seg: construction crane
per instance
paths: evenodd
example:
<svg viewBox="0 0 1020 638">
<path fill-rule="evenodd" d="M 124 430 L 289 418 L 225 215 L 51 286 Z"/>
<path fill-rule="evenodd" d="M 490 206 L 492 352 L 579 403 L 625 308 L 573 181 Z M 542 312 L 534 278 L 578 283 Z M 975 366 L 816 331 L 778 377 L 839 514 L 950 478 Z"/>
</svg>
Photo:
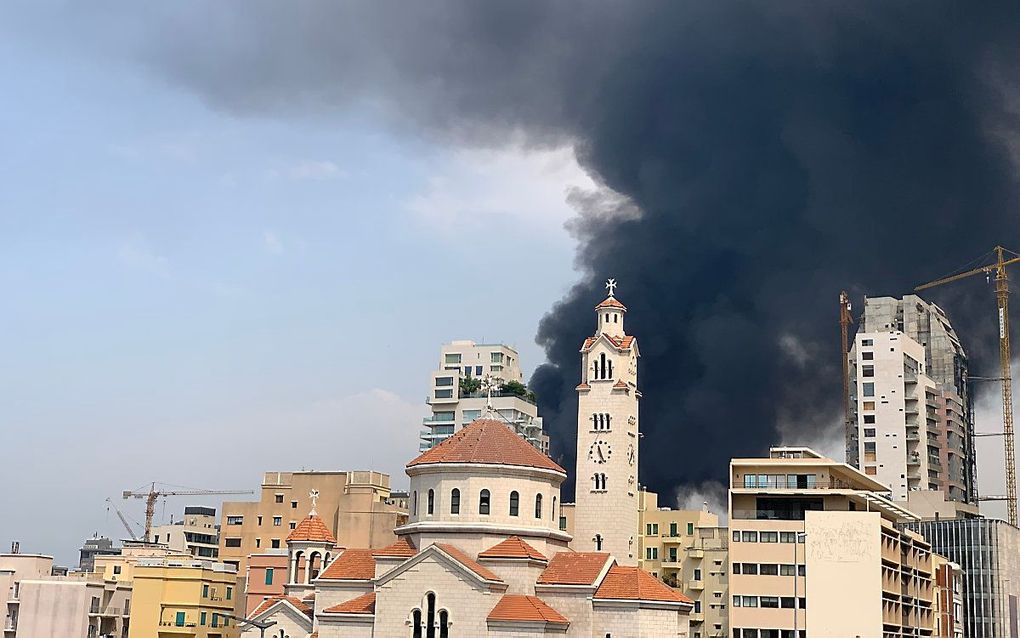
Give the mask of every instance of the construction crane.
<svg viewBox="0 0 1020 638">
<path fill-rule="evenodd" d="M 849 397 L 849 351 L 848 336 L 849 326 L 853 321 L 849 296 L 846 291 L 841 291 L 839 296 L 840 310 L 841 344 L 843 392 L 844 422 L 847 450 L 849 451 L 853 442 L 851 420 L 851 407 Z"/>
<path fill-rule="evenodd" d="M 111 498 L 106 498 L 107 506 L 107 512 L 112 507 L 132 540 L 136 541 L 138 540 L 137 535 L 133 528 L 132 528 L 124 514 L 116 506 Z"/>
<path fill-rule="evenodd" d="M 917 287 L 914 291 L 920 291 L 983 273 L 989 278 L 994 277 L 997 302 L 999 334 L 1003 420 L 1003 429 L 1005 464 L 1007 514 L 1008 522 L 1014 526 L 1018 526 L 1016 474 L 1012 401 L 1011 358 L 1008 300 L 1009 292 L 1008 277 L 1006 267 L 1012 264 L 1020 263 L 1020 253 L 1008 250 L 1001 246 L 996 246 L 993 251 L 996 259 L 994 263 L 977 267 L 967 271 L 939 279 Z"/>
<path fill-rule="evenodd" d="M 155 510 L 155 505 L 158 498 L 169 496 L 216 495 L 233 495 L 254 494 L 251 490 L 244 491 L 238 490 L 156 490 L 156 482 L 152 482 L 148 492 L 136 491 L 123 491 L 123 499 L 136 498 L 146 500 L 145 523 L 143 541 L 150 542 L 152 526 Z"/>
</svg>

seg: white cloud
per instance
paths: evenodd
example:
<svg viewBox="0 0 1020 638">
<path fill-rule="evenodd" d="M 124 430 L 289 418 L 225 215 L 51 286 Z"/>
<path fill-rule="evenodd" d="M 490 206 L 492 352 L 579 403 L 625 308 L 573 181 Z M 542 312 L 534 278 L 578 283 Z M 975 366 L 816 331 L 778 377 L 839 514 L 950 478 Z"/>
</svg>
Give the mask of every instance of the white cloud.
<svg viewBox="0 0 1020 638">
<path fill-rule="evenodd" d="M 406 208 L 421 221 L 442 232 L 476 231 L 479 225 L 498 217 L 508 217 L 533 227 L 559 230 L 576 211 L 567 203 L 567 192 L 576 189 L 592 190 L 596 185 L 578 164 L 571 148 L 536 151 L 512 148 L 499 150 L 459 150 L 437 165 L 428 179 L 424 189 L 405 202 Z"/>
<path fill-rule="evenodd" d="M 267 251 L 275 255 L 282 255 L 285 251 L 284 246 L 280 238 L 274 231 L 266 230 L 263 234 L 263 242 Z"/>
<path fill-rule="evenodd" d="M 136 233 L 122 242 L 117 251 L 117 256 L 120 262 L 129 268 L 151 274 L 164 279 L 170 279 L 170 265 L 168 259 L 156 252 L 143 235 Z"/>
</svg>

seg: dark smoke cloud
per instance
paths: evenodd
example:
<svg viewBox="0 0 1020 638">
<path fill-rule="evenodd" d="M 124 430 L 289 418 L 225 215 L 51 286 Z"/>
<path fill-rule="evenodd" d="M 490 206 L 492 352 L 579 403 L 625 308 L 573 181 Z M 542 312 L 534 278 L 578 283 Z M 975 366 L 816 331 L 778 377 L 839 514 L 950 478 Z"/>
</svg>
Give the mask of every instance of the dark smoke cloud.
<svg viewBox="0 0 1020 638">
<path fill-rule="evenodd" d="M 816 438 L 839 420 L 840 392 L 836 298 L 841 287 L 859 295 L 902 294 L 919 282 L 950 271 L 998 243 L 1020 247 L 1017 176 L 1008 146 L 1018 127 L 1016 94 L 1020 21 L 1016 3 L 888 2 L 517 2 L 225 3 L 170 9 L 154 32 L 134 43 L 144 62 L 222 109 L 249 115 L 335 114 L 339 109 L 366 104 L 384 111 L 395 125 L 455 143 L 498 144 L 515 134 L 536 145 L 574 144 L 581 162 L 609 191 L 623 195 L 641 214 L 606 215 L 622 204 L 610 196 L 576 195 L 581 215 L 575 224 L 581 280 L 542 322 L 537 337 L 549 360 L 532 378 L 561 460 L 572 464 L 579 344 L 594 327 L 593 305 L 602 297 L 601 281 L 611 275 L 620 281 L 619 297 L 629 306 L 628 329 L 641 340 L 643 482 L 658 491 L 724 477 L 729 457 L 758 453 L 778 439 Z M 991 293 L 976 281 L 947 291 L 947 308 L 974 353 L 992 339 Z"/>
</svg>

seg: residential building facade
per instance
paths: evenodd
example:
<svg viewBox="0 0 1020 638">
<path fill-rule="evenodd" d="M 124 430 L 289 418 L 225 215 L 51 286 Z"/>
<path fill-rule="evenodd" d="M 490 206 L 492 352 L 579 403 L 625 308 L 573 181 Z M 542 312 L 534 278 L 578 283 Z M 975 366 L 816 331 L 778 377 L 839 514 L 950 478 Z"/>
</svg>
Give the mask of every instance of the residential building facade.
<svg viewBox="0 0 1020 638">
<path fill-rule="evenodd" d="M 1016 638 L 1020 624 L 1018 613 L 1018 600 L 1020 596 L 1020 530 L 1001 520 L 979 518 L 915 521 L 904 526 L 925 536 L 935 551 L 961 567 L 963 574 L 963 635 L 969 638 Z"/>
<path fill-rule="evenodd" d="M 79 571 L 85 572 L 89 572 L 93 571 L 96 556 L 101 555 L 116 555 L 120 553 L 120 548 L 115 547 L 113 540 L 109 538 L 96 536 L 85 541 L 79 551 Z"/>
<path fill-rule="evenodd" d="M 167 636 L 182 636 L 192 638 L 238 638 L 239 630 L 233 617 L 236 582 L 236 573 L 232 565 L 188 558 L 183 559 L 167 558 L 141 558 L 133 567 L 133 589 L 128 638 L 163 638 Z"/>
<path fill-rule="evenodd" d="M 431 407 L 431 414 L 424 417 L 419 446 L 421 451 L 429 449 L 446 439 L 465 425 L 480 417 L 489 399 L 489 394 L 480 382 L 487 376 L 500 383 L 513 383 L 520 390 L 525 388 L 517 350 L 505 344 L 479 344 L 469 340 L 458 340 L 441 346 L 439 368 L 431 374 L 430 393 L 425 402 Z M 507 421 L 526 441 L 548 454 L 548 440 L 534 397 L 526 391 L 512 392 L 500 388 L 492 392 L 492 404 L 500 418 Z"/>
<path fill-rule="evenodd" d="M 640 514 L 639 523 L 639 567 L 655 576 L 693 601 L 694 607 L 690 615 L 690 638 L 723 638 L 729 636 L 728 625 L 728 528 L 719 525 L 719 516 L 704 510 L 681 510 L 658 506 L 658 494 L 641 489 L 639 493 Z"/>
<path fill-rule="evenodd" d="M 908 295 L 900 299 L 889 297 L 866 298 L 859 332 L 869 334 L 899 332 L 923 348 L 923 374 L 935 384 L 934 401 L 923 405 L 934 409 L 936 438 L 940 449 L 939 458 L 941 465 L 936 482 L 951 500 L 978 504 L 973 408 L 971 393 L 968 381 L 969 361 L 959 338 L 944 311 L 938 306 L 915 295 Z M 848 462 L 857 466 L 852 455 L 855 450 L 848 450 Z M 930 410 L 919 410 L 927 419 Z M 864 362 L 852 358 L 850 362 L 860 364 Z"/>
<path fill-rule="evenodd" d="M 248 557 L 244 588 L 245 601 L 244 616 L 248 616 L 266 599 L 284 594 L 284 587 L 287 581 L 289 565 L 288 551 L 284 549 L 271 549 L 257 554 L 253 554 Z"/>
<path fill-rule="evenodd" d="M 219 526 L 217 521 L 215 508 L 196 506 L 185 507 L 183 519 L 166 525 L 154 526 L 151 533 L 153 542 L 167 545 L 170 549 L 189 554 L 198 558 L 213 559 L 218 557 L 219 549 Z"/>
<path fill-rule="evenodd" d="M 964 621 L 963 576 L 962 567 L 937 553 L 933 553 L 934 593 L 933 613 L 934 617 L 934 630 L 932 635 L 936 638 L 964 638 Z"/>
<path fill-rule="evenodd" d="M 730 624 L 732 635 L 742 638 L 804 638 L 809 627 L 812 635 L 896 637 L 930 635 L 933 627 L 932 548 L 919 533 L 899 530 L 895 525 L 916 520 L 913 514 L 888 499 L 886 486 L 851 466 L 824 457 L 807 448 L 773 447 L 768 458 L 732 459 L 730 466 L 729 517 L 730 534 L 729 557 Z"/>
</svg>

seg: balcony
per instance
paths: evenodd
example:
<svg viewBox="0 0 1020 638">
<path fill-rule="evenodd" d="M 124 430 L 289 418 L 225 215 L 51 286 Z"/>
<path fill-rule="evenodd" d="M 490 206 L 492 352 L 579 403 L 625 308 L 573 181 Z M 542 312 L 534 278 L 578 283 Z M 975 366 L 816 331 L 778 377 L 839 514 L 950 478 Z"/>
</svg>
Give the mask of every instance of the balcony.
<svg viewBox="0 0 1020 638">
<path fill-rule="evenodd" d="M 438 424 L 448 424 L 452 425 L 455 424 L 455 419 L 453 415 L 449 416 L 427 416 L 423 418 L 423 425 Z"/>
<path fill-rule="evenodd" d="M 704 558 L 705 554 L 705 549 L 698 547 L 691 547 L 686 549 L 687 557 L 694 559 L 700 559 Z"/>
<path fill-rule="evenodd" d="M 705 621 L 705 614 L 702 612 L 698 612 L 696 613 L 691 613 L 689 616 L 689 621 L 692 623 L 701 623 Z"/>
<path fill-rule="evenodd" d="M 686 582 L 686 588 L 689 590 L 704 590 L 704 580 L 690 580 Z"/>
</svg>

